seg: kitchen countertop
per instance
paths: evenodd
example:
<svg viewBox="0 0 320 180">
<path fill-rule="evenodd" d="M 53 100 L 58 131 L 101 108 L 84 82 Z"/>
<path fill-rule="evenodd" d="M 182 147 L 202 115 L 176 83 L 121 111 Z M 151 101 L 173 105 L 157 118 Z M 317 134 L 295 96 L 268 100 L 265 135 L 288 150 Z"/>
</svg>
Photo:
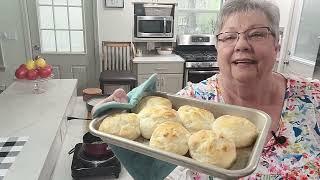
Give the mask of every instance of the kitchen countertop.
<svg viewBox="0 0 320 180">
<path fill-rule="evenodd" d="M 178 55 L 174 54 L 169 54 L 171 55 L 145 55 L 140 57 L 136 57 L 133 59 L 133 63 L 176 63 L 178 62 L 182 63 L 186 61 Z"/>
<path fill-rule="evenodd" d="M 68 79 L 58 80 L 54 79 L 47 82 L 48 90 L 41 94 L 33 94 L 32 91 L 33 84 L 26 81 L 14 81 L 4 92 L 0 94 L 0 112 L 1 116 L 0 137 L 29 137 L 27 141 L 6 174 L 3 180 L 16 180 L 21 179 L 36 180 L 49 179 L 53 172 L 56 160 L 62 146 L 66 131 L 66 124 L 65 115 L 69 106 L 72 106 L 73 97 L 75 97 L 76 93 L 77 80 L 73 79 Z"/>
<path fill-rule="evenodd" d="M 52 180 L 73 180 L 71 176 L 71 166 L 73 154 L 69 155 L 68 152 L 78 143 L 82 143 L 82 136 L 88 131 L 88 127 L 89 121 L 82 120 L 78 120 L 74 119 L 74 120 L 67 121 L 67 132 L 65 138 L 65 140 L 63 145 L 59 156 L 57 162 L 52 178 Z M 74 117 L 87 118 L 87 112 L 86 105 L 81 96 L 76 98 L 72 111 L 70 111 L 70 116 Z M 83 178 L 86 180 L 107 180 L 105 179 L 112 180 L 134 180 L 128 173 L 124 167 L 122 166 L 121 172 L 118 179 L 111 177 L 100 177 Z"/>
</svg>

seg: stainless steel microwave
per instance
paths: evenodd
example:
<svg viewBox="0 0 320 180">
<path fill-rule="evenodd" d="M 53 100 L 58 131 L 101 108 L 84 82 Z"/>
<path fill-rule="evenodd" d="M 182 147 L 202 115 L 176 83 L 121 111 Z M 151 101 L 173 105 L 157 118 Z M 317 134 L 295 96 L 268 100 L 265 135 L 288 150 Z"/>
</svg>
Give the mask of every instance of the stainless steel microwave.
<svg viewBox="0 0 320 180">
<path fill-rule="evenodd" d="M 136 37 L 139 38 L 172 38 L 173 36 L 173 24 L 174 26 L 173 16 L 137 16 L 136 23 Z"/>
</svg>

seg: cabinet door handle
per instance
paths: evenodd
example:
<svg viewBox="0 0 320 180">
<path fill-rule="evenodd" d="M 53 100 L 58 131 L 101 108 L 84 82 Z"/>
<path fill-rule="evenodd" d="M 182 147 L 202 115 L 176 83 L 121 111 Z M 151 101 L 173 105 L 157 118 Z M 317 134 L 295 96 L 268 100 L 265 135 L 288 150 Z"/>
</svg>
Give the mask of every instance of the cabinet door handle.
<svg viewBox="0 0 320 180">
<path fill-rule="evenodd" d="M 168 68 L 155 68 L 156 71 L 168 70 Z"/>
<path fill-rule="evenodd" d="M 157 79 L 156 86 L 156 90 L 159 91 L 160 91 L 160 83 L 161 79 L 159 79 L 161 78 Z"/>
<path fill-rule="evenodd" d="M 161 88 L 164 88 L 164 78 L 161 78 Z"/>
</svg>

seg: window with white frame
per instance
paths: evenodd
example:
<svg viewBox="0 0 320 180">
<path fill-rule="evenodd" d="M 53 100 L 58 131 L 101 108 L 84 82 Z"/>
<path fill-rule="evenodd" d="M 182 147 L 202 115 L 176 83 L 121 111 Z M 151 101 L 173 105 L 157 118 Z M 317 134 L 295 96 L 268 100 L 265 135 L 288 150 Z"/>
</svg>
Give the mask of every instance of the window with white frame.
<svg viewBox="0 0 320 180">
<path fill-rule="evenodd" d="M 177 28 L 178 34 L 214 34 L 216 19 L 221 6 L 221 0 L 178 0 L 178 4 L 176 16 L 177 22 Z"/>
<path fill-rule="evenodd" d="M 85 53 L 84 29 L 83 12 L 83 4 L 82 0 L 38 0 L 38 15 L 41 50 L 42 53 Z"/>
</svg>

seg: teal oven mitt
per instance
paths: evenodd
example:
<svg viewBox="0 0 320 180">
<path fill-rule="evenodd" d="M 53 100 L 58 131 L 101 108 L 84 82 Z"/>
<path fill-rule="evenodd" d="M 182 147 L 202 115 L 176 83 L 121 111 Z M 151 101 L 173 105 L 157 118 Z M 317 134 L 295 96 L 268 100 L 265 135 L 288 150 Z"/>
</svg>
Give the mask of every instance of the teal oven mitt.
<svg viewBox="0 0 320 180">
<path fill-rule="evenodd" d="M 153 74 L 143 83 L 137 87 L 132 90 L 127 94 L 129 103 L 122 103 L 113 101 L 104 103 L 98 106 L 92 116 L 95 118 L 105 114 L 106 113 L 110 110 L 114 109 L 118 109 L 127 110 L 134 108 L 142 98 L 144 96 L 148 93 L 153 92 L 156 90 L 156 86 L 157 74 Z"/>
<path fill-rule="evenodd" d="M 138 153 L 116 146 L 109 144 L 109 146 L 112 150 L 116 156 L 132 177 L 136 180 L 162 180 L 172 172 L 177 166 L 142 154 Z M 156 91 L 156 74 L 153 74 L 150 78 L 127 94 L 129 99 L 129 103 L 108 102 L 100 105 L 96 110 L 93 115 L 94 118 L 100 116 L 104 114 L 109 110 L 114 109 L 119 109 L 128 110 L 134 108 L 142 98 L 142 97 L 148 93 Z"/>
</svg>

